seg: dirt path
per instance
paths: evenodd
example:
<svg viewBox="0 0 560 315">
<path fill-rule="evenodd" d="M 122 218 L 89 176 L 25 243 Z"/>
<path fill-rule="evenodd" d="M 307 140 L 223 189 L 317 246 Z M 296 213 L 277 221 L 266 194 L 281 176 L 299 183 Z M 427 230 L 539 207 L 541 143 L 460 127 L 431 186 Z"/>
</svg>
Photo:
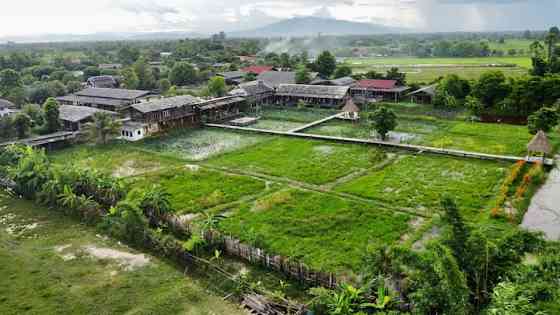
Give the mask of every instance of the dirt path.
<svg viewBox="0 0 560 315">
<path fill-rule="evenodd" d="M 551 240 L 560 240 L 560 166 L 557 166 L 549 175 L 548 179 L 544 186 L 540 189 L 534 197 L 528 210 L 524 218 L 522 225 L 525 228 L 532 231 L 539 231 L 544 232 L 547 238 Z M 560 163 L 560 156 L 556 157 L 558 163 Z"/>
</svg>

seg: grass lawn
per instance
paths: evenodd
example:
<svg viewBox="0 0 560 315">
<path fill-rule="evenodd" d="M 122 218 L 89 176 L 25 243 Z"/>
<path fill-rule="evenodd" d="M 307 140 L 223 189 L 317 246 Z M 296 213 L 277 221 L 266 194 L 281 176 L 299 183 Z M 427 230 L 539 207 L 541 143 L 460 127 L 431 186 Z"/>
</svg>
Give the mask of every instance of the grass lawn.
<svg viewBox="0 0 560 315">
<path fill-rule="evenodd" d="M 163 168 L 177 166 L 184 164 L 179 160 L 174 158 L 162 156 L 139 150 L 129 143 L 117 143 L 104 146 L 90 146 L 84 145 L 76 146 L 49 154 L 53 162 L 57 164 L 66 165 L 69 163 L 73 163 L 79 167 L 95 169 L 120 177 L 134 176 L 140 174 L 157 170 Z"/>
<path fill-rule="evenodd" d="M 426 155 L 415 156 L 411 155 L 403 155 L 394 163 L 380 170 L 374 171 L 364 176 L 336 187 L 337 191 L 381 201 L 396 207 L 403 207 L 417 209 L 423 212 L 432 213 L 439 208 L 439 203 L 443 194 L 449 194 L 455 198 L 460 208 L 466 216 L 472 218 L 482 211 L 489 201 L 493 199 L 497 189 L 506 173 L 507 165 L 494 162 L 470 160 L 455 158 Z"/>
<path fill-rule="evenodd" d="M 408 229 L 408 222 L 413 216 L 396 212 L 382 211 L 369 206 L 323 194 L 298 190 L 285 189 L 251 203 L 245 203 L 231 213 L 227 219 L 221 222 L 221 229 L 238 237 L 247 242 L 266 248 L 272 252 L 291 257 L 302 261 L 311 267 L 323 270 L 335 271 L 350 270 L 358 267 L 367 246 L 391 244 L 398 240 Z"/>
<path fill-rule="evenodd" d="M 259 114 L 262 118 L 271 120 L 286 121 L 303 124 L 313 122 L 332 115 L 337 113 L 337 110 L 312 108 L 298 109 L 294 107 L 288 107 L 284 108 L 278 107 L 267 107 L 262 109 L 262 110 Z"/>
<path fill-rule="evenodd" d="M 304 123 L 297 122 L 285 120 L 267 119 L 260 119 L 257 123 L 248 127 L 253 128 L 280 131 L 288 131 L 300 127 L 304 125 Z"/>
<path fill-rule="evenodd" d="M 266 186 L 264 182 L 250 177 L 229 175 L 223 173 L 199 169 L 196 165 L 190 168 L 172 169 L 139 177 L 134 179 L 133 187 L 144 187 L 156 184 L 163 186 L 171 195 L 171 203 L 173 207 L 177 212 L 182 214 L 189 213 L 196 213 L 209 208 L 238 200 L 245 196 L 258 194 L 264 190 Z"/>
<path fill-rule="evenodd" d="M 412 57 L 390 58 L 349 58 L 344 62 L 348 65 L 357 73 L 367 72 L 372 70 L 383 73 L 393 67 L 397 67 L 402 71 L 406 73 L 408 82 L 423 82 L 427 83 L 447 74 L 457 74 L 467 79 L 478 79 L 483 72 L 494 70 L 499 70 L 509 77 L 515 77 L 527 74 L 528 69 L 531 67 L 531 62 L 529 57 L 509 57 L 504 57 L 459 58 L 422 58 Z M 503 65 L 499 67 L 491 67 L 487 65 Z M 515 65 L 513 66 L 502 66 L 504 65 Z"/>
<path fill-rule="evenodd" d="M 153 138 L 149 138 L 141 142 L 135 144 L 143 149 L 191 161 L 199 161 L 227 152 L 233 151 L 244 148 L 272 139 L 266 136 L 247 133 L 239 133 L 215 129 L 192 129 L 190 130 L 178 130 L 162 136 Z"/>
<path fill-rule="evenodd" d="M 110 240 L 97 236 L 95 229 L 87 227 L 54 211 L 45 209 L 29 202 L 12 199 L 0 193 L 0 299 L 0 314 L 194 314 L 245 314 L 237 306 L 209 293 L 203 283 L 197 279 L 185 277 L 181 271 L 155 257 L 139 253 Z M 138 264 L 134 267 L 127 261 L 106 257 L 106 253 L 122 255 L 132 257 L 130 261 L 144 261 L 145 265 Z M 97 249 L 94 255 L 87 249 Z"/>
<path fill-rule="evenodd" d="M 338 143 L 288 138 L 277 138 L 271 141 L 245 149 L 225 154 L 208 162 L 213 165 L 278 176 L 313 184 L 325 184 L 358 170 L 370 167 L 380 161 L 370 161 L 370 157 L 375 149 L 364 146 L 343 144 Z"/>
<path fill-rule="evenodd" d="M 436 110 L 429 106 L 401 103 L 403 104 L 386 104 L 397 113 L 398 123 L 395 132 L 399 134 L 404 134 L 411 137 L 401 142 L 427 146 L 501 155 L 525 156 L 527 153 L 526 146 L 533 137 L 526 126 L 491 123 L 469 122 L 461 119 L 465 113 L 457 112 L 447 113 Z M 306 130 L 305 133 L 368 139 L 376 135 L 366 123 L 357 124 L 339 120 L 334 120 Z M 556 132 L 551 132 L 548 136 L 555 150 L 560 147 L 560 135 Z M 428 115 L 436 115 L 438 118 Z M 443 118 L 447 116 L 451 119 Z"/>
</svg>

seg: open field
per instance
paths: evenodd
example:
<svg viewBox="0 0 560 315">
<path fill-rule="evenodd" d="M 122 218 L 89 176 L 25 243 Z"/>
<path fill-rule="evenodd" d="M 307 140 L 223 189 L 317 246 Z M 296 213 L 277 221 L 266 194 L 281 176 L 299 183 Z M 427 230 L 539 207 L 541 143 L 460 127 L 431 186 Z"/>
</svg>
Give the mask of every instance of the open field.
<svg viewBox="0 0 560 315">
<path fill-rule="evenodd" d="M 7 314 L 155 314 L 247 314 L 235 305 L 211 294 L 203 283 L 196 279 L 185 277 L 181 271 L 155 257 L 139 253 L 106 238 L 97 235 L 96 231 L 58 213 L 25 201 L 16 200 L 0 194 L 0 299 L 0 314 Z"/>
<path fill-rule="evenodd" d="M 467 79 L 477 79 L 483 72 L 494 70 L 499 70 L 509 77 L 515 77 L 527 74 L 532 62 L 529 57 L 502 57 L 468 58 L 428 58 L 404 57 L 402 58 L 350 58 L 345 60 L 345 63 L 351 67 L 355 73 L 362 73 L 370 71 L 375 71 L 383 73 L 393 67 L 397 67 L 402 71 L 406 73 L 408 82 L 422 82 L 427 83 L 447 74 L 457 74 Z"/>
<path fill-rule="evenodd" d="M 171 205 L 180 214 L 196 213 L 215 206 L 232 202 L 240 199 L 245 196 L 258 194 L 266 188 L 265 182 L 249 177 L 231 175 L 203 169 L 195 165 L 187 167 L 174 168 L 140 177 L 133 179 L 132 187 L 139 188 L 154 185 L 160 185 L 166 189 L 171 195 Z"/>
<path fill-rule="evenodd" d="M 358 145 L 352 145 L 288 138 L 277 138 L 268 142 L 242 150 L 225 154 L 208 162 L 212 165 L 266 174 L 319 185 L 328 183 L 351 173 L 372 166 L 380 161 L 371 160 L 370 156 L 376 149 Z"/>
<path fill-rule="evenodd" d="M 401 155 L 395 162 L 380 170 L 374 170 L 363 176 L 334 188 L 339 191 L 381 201 L 396 208 L 403 207 L 415 209 L 421 212 L 432 214 L 439 210 L 439 201 L 444 194 L 449 194 L 455 198 L 459 207 L 466 216 L 472 219 L 478 215 L 493 198 L 501 181 L 505 175 L 508 164 L 484 161 L 466 160 L 448 157 Z"/>
<path fill-rule="evenodd" d="M 140 148 L 158 153 L 191 161 L 199 161 L 227 152 L 233 151 L 252 146 L 258 143 L 265 141 L 270 140 L 270 137 L 252 134 L 243 134 L 213 129 L 192 129 L 172 132 L 168 134 L 155 138 L 150 138 L 136 144 Z"/>
<path fill-rule="evenodd" d="M 291 189 L 287 189 L 262 198 L 253 203 L 245 203 L 233 211 L 226 220 L 221 223 L 221 229 L 239 237 L 243 240 L 304 262 L 310 266 L 323 270 L 350 270 L 358 266 L 366 247 L 393 243 L 408 231 L 408 221 L 413 217 L 408 214 L 385 211 L 366 205 L 319 193 Z"/>
<path fill-rule="evenodd" d="M 458 119 L 437 119 L 422 112 L 432 110 L 424 105 L 404 104 L 386 104 L 395 111 L 398 117 L 398 125 L 392 135 L 402 138 L 400 142 L 442 148 L 446 148 L 492 154 L 522 156 L 527 155 L 526 146 L 533 136 L 528 131 L 526 126 L 472 122 Z M 360 138 L 365 139 L 372 138 L 375 134 L 367 123 L 354 123 L 338 120 L 334 120 L 307 130 L 304 132 L 311 134 Z M 560 146 L 560 137 L 555 133 L 549 133 L 549 139 L 557 150 Z"/>
<path fill-rule="evenodd" d="M 80 147 L 54 153 L 55 162 L 60 163 L 71 157 L 75 163 L 114 172 L 127 162 L 126 155 L 139 160 L 135 165 L 148 165 L 145 171 L 128 172 L 127 181 L 133 189 L 160 183 L 171 195 L 171 203 L 179 214 L 224 214 L 227 218 L 219 224 L 221 230 L 256 246 L 260 246 L 274 253 L 287 256 L 322 270 L 342 272 L 356 271 L 367 246 L 399 243 L 411 246 L 426 230 L 423 226 L 428 217 L 440 211 L 439 202 L 443 193 L 451 193 L 457 200 L 462 212 L 473 222 L 487 219 L 489 212 L 488 204 L 494 200 L 496 192 L 510 165 L 421 154 L 416 156 L 405 153 L 360 145 L 272 136 L 262 136 L 249 133 L 205 129 L 197 131 L 186 131 L 131 144 L 116 144 L 103 147 Z M 504 137 L 512 131 L 470 130 L 469 124 L 458 120 L 416 119 L 425 116 L 427 108 L 418 108 L 409 104 L 401 108 L 402 119 L 399 131 L 403 133 L 416 133 L 425 137 L 432 133 L 443 134 L 454 128 L 458 134 L 472 134 L 472 138 L 481 141 L 481 134 L 493 134 L 497 137 Z M 283 121 L 279 109 L 268 112 L 277 116 L 264 121 L 302 123 L 327 116 L 327 110 L 283 110 L 288 118 Z M 368 129 L 343 121 L 334 121 L 315 128 L 329 134 L 341 130 L 343 135 L 368 137 Z M 212 147 L 209 138 L 218 143 L 235 139 L 235 145 L 227 147 L 222 146 L 196 161 L 192 160 L 195 143 L 202 148 Z M 195 223 L 204 217 L 193 217 Z M 474 142 L 482 147 L 484 143 Z"/>
</svg>

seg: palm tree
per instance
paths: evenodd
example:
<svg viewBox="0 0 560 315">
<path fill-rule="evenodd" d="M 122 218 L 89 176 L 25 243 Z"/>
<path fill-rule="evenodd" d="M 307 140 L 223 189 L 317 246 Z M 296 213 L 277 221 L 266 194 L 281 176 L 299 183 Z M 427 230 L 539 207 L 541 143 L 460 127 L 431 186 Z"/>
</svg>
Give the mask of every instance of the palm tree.
<svg viewBox="0 0 560 315">
<path fill-rule="evenodd" d="M 87 124 L 85 129 L 91 138 L 95 140 L 96 143 L 101 144 L 106 144 L 110 136 L 118 134 L 122 125 L 120 121 L 115 120 L 111 114 L 104 112 L 98 112 L 93 115 L 93 122 Z"/>
<path fill-rule="evenodd" d="M 145 216 L 149 219 L 150 226 L 154 227 L 159 225 L 159 222 L 168 214 L 173 212 L 170 201 L 170 194 L 164 189 L 160 186 L 153 186 L 146 191 L 145 191 L 141 199 L 140 208 L 143 212 Z"/>
</svg>

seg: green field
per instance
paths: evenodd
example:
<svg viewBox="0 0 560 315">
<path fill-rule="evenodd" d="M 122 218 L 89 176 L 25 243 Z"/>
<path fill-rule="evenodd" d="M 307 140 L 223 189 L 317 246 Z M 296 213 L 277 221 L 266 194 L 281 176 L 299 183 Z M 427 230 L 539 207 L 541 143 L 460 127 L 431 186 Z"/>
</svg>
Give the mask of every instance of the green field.
<svg viewBox="0 0 560 315">
<path fill-rule="evenodd" d="M 155 257 L 139 253 L 115 242 L 97 235 L 97 230 L 82 225 L 58 212 L 40 207 L 29 202 L 16 200 L 0 193 L 0 290 L 0 314 L 123 314 L 247 314 L 236 305 L 225 301 L 209 292 L 205 283 L 194 278 L 185 277 L 182 271 Z"/>
<path fill-rule="evenodd" d="M 455 198 L 460 209 L 470 218 L 475 217 L 484 210 L 489 201 L 493 199 L 498 187 L 506 173 L 509 164 L 501 164 L 493 162 L 469 160 L 447 157 L 402 155 L 392 164 L 380 170 L 373 171 L 364 176 L 343 184 L 335 188 L 338 191 L 381 201 L 396 208 L 402 207 L 415 209 L 421 213 L 433 214 L 439 210 L 439 202 L 444 194 L 449 194 Z"/>
<path fill-rule="evenodd" d="M 197 165 L 193 165 L 188 168 L 182 168 L 178 169 L 174 168 L 133 179 L 132 187 L 145 187 L 153 185 L 160 185 L 166 189 L 171 195 L 171 205 L 180 214 L 196 213 L 219 205 L 229 203 L 240 199 L 245 196 L 258 194 L 265 190 L 266 185 L 263 181 L 248 177 L 238 176 L 201 169 Z"/>
<path fill-rule="evenodd" d="M 433 117 L 432 108 L 426 105 L 404 104 L 386 104 L 394 110 L 398 118 L 398 123 L 394 134 L 403 137 L 401 142 L 441 148 L 445 148 L 492 154 L 504 155 L 523 156 L 527 154 L 526 146 L 533 136 L 528 131 L 526 126 L 503 124 L 472 122 L 464 120 L 461 112 L 457 117 L 449 117 L 452 119 L 437 119 Z M 366 139 L 370 139 L 376 135 L 366 122 L 358 123 L 351 123 L 346 121 L 334 120 L 306 130 L 305 133 Z M 557 133 L 551 132 L 548 137 L 556 150 L 560 145 L 560 137 Z"/>
<path fill-rule="evenodd" d="M 290 189 L 280 191 L 251 203 L 245 203 L 231 213 L 227 220 L 221 222 L 221 229 L 239 237 L 243 240 L 304 262 L 312 267 L 323 270 L 351 270 L 357 267 L 367 247 L 393 243 L 408 231 L 408 222 L 413 216 L 404 213 L 383 211 L 374 207 L 319 193 Z"/>
<path fill-rule="evenodd" d="M 499 70 L 509 77 L 515 77 L 527 74 L 528 70 L 531 66 L 531 61 L 529 57 L 491 57 L 469 58 L 423 58 L 411 57 L 391 58 L 382 57 L 378 58 L 347 58 L 344 63 L 351 67 L 355 73 L 362 73 L 370 71 L 375 71 L 383 73 L 393 67 L 397 67 L 403 72 L 407 73 L 407 81 L 410 83 L 414 82 L 427 83 L 449 74 L 457 74 L 467 79 L 477 79 L 483 72 L 494 70 Z"/>
<path fill-rule="evenodd" d="M 268 142 L 242 150 L 225 154 L 208 162 L 212 165 L 230 168 L 276 176 L 318 185 L 330 182 L 356 171 L 373 166 L 372 162 L 380 162 L 370 160 L 371 152 L 376 150 L 364 146 L 343 144 L 287 138 L 278 138 Z"/>
</svg>

